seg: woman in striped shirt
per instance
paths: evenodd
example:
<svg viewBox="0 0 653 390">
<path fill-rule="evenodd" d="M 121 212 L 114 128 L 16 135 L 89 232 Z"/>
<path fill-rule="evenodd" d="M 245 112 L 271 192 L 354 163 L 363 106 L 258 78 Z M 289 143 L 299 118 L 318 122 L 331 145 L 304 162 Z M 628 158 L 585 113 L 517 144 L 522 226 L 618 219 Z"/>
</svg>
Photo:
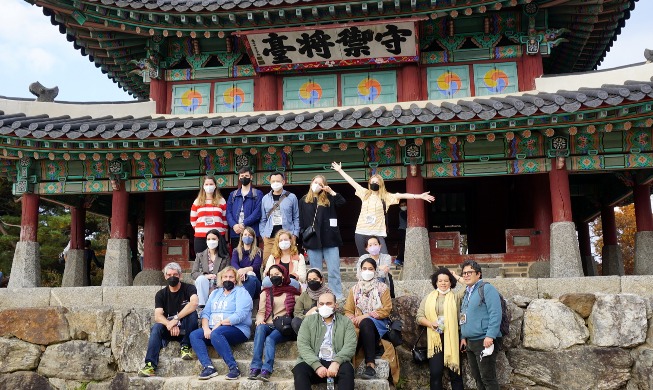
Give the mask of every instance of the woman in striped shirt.
<svg viewBox="0 0 653 390">
<path fill-rule="evenodd" d="M 206 235 L 209 230 L 216 229 L 224 237 L 228 228 L 226 217 L 226 202 L 217 187 L 215 178 L 207 175 L 204 179 L 203 185 L 199 192 L 198 196 L 193 203 L 190 215 L 190 221 L 195 231 L 194 237 L 194 247 L 195 253 L 200 253 L 207 249 L 206 239 Z"/>
</svg>

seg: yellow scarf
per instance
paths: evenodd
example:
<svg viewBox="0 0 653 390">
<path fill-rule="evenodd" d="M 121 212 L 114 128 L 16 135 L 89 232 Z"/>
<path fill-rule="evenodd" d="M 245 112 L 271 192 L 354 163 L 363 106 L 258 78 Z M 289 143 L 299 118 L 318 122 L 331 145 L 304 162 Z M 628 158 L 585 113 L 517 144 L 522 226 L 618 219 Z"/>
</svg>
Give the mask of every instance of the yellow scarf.
<svg viewBox="0 0 653 390">
<path fill-rule="evenodd" d="M 455 295 L 453 291 L 450 291 L 445 295 L 443 309 L 444 313 L 440 313 L 444 316 L 444 363 L 446 367 L 459 374 L 460 374 L 460 362 L 458 349 L 459 345 L 459 330 Z M 427 357 L 430 358 L 437 353 L 441 352 L 443 348 L 440 338 L 440 334 L 430 327 L 427 327 L 427 343 L 428 341 Z M 427 297 L 425 304 L 425 316 L 430 321 L 435 323 L 438 319 L 437 306 L 438 290 L 433 290 Z"/>
</svg>

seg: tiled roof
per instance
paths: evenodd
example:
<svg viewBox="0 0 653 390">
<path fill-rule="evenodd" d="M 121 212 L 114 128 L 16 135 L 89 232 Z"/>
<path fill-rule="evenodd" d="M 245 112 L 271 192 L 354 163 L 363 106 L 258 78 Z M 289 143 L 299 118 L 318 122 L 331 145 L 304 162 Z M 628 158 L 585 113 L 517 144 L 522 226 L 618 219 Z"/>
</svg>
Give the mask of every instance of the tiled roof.
<svg viewBox="0 0 653 390">
<path fill-rule="evenodd" d="M 72 118 L 68 116 L 51 117 L 47 115 L 28 116 L 20 113 L 5 114 L 0 111 L 0 135 L 39 139 L 98 140 L 124 139 L 141 140 L 150 138 L 173 137 L 178 138 L 259 132 L 301 130 L 331 130 L 431 124 L 449 124 L 458 121 L 483 121 L 506 118 L 518 118 L 559 113 L 573 113 L 586 109 L 593 109 L 604 106 L 616 106 L 649 98 L 653 100 L 653 79 L 651 82 L 639 81 L 628 81 L 623 85 L 604 84 L 601 88 L 584 88 L 578 91 L 559 91 L 555 93 L 542 93 L 497 97 L 487 97 L 451 102 L 418 102 L 411 104 L 409 108 L 403 108 L 399 105 L 374 107 L 345 107 L 313 112 L 293 112 L 281 111 L 273 114 L 253 113 L 243 116 L 169 118 L 157 117 L 144 117 L 136 118 L 129 116 L 117 118 L 108 116 L 98 118 L 82 117 Z"/>
</svg>

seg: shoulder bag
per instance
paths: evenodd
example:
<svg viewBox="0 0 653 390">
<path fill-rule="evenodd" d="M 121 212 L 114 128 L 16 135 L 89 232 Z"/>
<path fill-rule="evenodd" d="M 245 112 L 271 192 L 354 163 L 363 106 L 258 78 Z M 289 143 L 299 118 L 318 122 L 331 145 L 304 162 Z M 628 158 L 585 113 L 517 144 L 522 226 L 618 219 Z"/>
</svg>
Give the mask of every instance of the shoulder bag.
<svg viewBox="0 0 653 390">
<path fill-rule="evenodd" d="M 312 225 L 303 230 L 302 235 L 302 243 L 306 243 L 311 240 L 315 235 L 316 237 L 315 224 L 316 216 L 319 208 L 319 204 L 316 204 L 316 209 Z"/>
<path fill-rule="evenodd" d="M 427 352 L 427 347 L 419 347 L 417 346 L 421 338 L 424 333 L 426 328 L 422 326 L 422 329 L 416 341 L 411 350 L 413 361 L 418 364 L 424 363 L 428 361 Z"/>
<path fill-rule="evenodd" d="M 273 325 L 276 330 L 283 336 L 288 339 L 291 339 L 297 336 L 291 325 L 292 317 L 288 315 L 283 315 L 285 316 L 280 316 L 273 318 Z M 272 311 L 274 311 L 274 307 L 273 294 L 270 288 L 269 294 Z M 270 315 L 273 316 L 272 312 Z"/>
</svg>

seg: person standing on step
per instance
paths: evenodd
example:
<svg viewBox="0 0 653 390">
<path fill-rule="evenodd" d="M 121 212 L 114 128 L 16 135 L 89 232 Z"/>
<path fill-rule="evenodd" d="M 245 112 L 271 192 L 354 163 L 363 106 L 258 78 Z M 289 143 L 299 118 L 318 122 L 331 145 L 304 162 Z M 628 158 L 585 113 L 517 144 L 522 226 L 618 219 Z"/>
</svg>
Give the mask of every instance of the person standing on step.
<svg viewBox="0 0 653 390">
<path fill-rule="evenodd" d="M 299 233 L 299 213 L 297 196 L 283 189 L 285 182 L 285 175 L 281 172 L 273 172 L 269 177 L 270 184 L 272 190 L 263 197 L 261 207 L 261 217 L 259 226 L 259 230 L 264 242 L 263 259 L 267 261 L 274 245 L 277 232 L 283 229 L 291 233 L 292 237 L 291 245 L 295 246 L 297 237 Z"/>
<path fill-rule="evenodd" d="M 156 293 L 155 298 L 154 324 L 151 329 L 145 361 L 145 366 L 138 372 L 139 376 L 149 377 L 154 376 L 159 360 L 160 349 L 166 346 L 170 340 L 180 341 L 181 347 L 181 358 L 185 360 L 192 360 L 189 335 L 198 328 L 198 318 L 196 310 L 198 305 L 198 298 L 195 286 L 181 282 L 182 270 L 178 263 L 172 262 L 166 265 L 163 272 L 168 285 Z"/>
<path fill-rule="evenodd" d="M 249 167 L 242 167 L 238 172 L 238 178 L 239 188 L 229 194 L 227 202 L 226 214 L 228 223 L 230 227 L 230 238 L 232 251 L 238 246 L 241 235 L 247 226 L 254 229 L 255 233 L 255 237 L 260 237 L 259 230 L 259 225 L 261 217 L 261 204 L 263 197 L 263 193 L 252 186 L 253 173 Z"/>
<path fill-rule="evenodd" d="M 215 287 L 217 282 L 218 273 L 228 265 L 227 259 L 220 257 L 218 249 L 220 242 L 220 232 L 216 229 L 212 229 L 206 233 L 206 241 L 207 249 L 196 254 L 196 258 L 193 264 L 191 272 L 191 276 L 195 281 L 195 285 L 199 300 L 199 307 L 204 308 L 210 293 Z"/>
<path fill-rule="evenodd" d="M 300 329 L 297 340 L 297 346 L 299 354 L 297 363 L 293 369 L 294 385 L 296 390 L 310 390 L 314 384 L 327 382 L 328 378 L 333 378 L 339 390 L 354 390 L 354 368 L 351 362 L 356 350 L 357 341 L 355 328 L 351 321 L 345 316 L 336 312 L 337 306 L 335 294 L 326 292 L 318 298 L 318 315 L 312 315 L 305 318 Z"/>
<path fill-rule="evenodd" d="M 403 266 L 405 247 L 406 234 L 407 226 L 407 200 L 401 200 L 399 204 L 400 209 L 399 214 L 399 219 L 398 232 L 399 234 L 397 255 L 394 263 L 399 266 Z"/>
<path fill-rule="evenodd" d="M 243 286 L 250 294 L 253 300 L 257 299 L 260 293 L 261 283 L 260 269 L 262 264 L 261 251 L 257 244 L 256 231 L 251 227 L 246 226 L 241 233 L 239 242 L 232 252 L 231 265 L 237 270 L 238 278 L 241 282 Z"/>
<path fill-rule="evenodd" d="M 220 254 L 223 258 L 228 256 L 225 237 L 227 230 L 226 207 L 226 202 L 217 187 L 216 179 L 212 176 L 205 176 L 197 198 L 194 201 L 191 208 L 190 219 L 191 224 L 194 229 L 194 253 L 201 253 L 207 249 L 206 234 L 211 230 L 216 230 L 220 233 L 219 238 L 223 244 L 220 248 Z"/>
<path fill-rule="evenodd" d="M 209 356 L 207 346 L 212 345 L 228 367 L 228 372 L 225 379 L 230 380 L 236 380 L 241 376 L 231 348 L 232 346 L 243 343 L 248 340 L 251 334 L 251 316 L 253 305 L 250 295 L 242 286 L 237 277 L 237 272 L 232 266 L 226 266 L 219 275 L 221 286 L 212 292 L 206 306 L 201 315 L 202 327 L 191 333 L 190 342 L 203 368 L 198 379 L 203 380 L 209 379 L 218 375 L 217 371 L 213 365 Z"/>
<path fill-rule="evenodd" d="M 319 296 L 325 293 L 333 293 L 324 282 L 323 276 L 320 270 L 313 268 L 308 270 L 306 278 L 308 288 L 303 291 L 296 301 L 293 315 L 292 324 L 295 333 L 298 333 L 302 322 L 305 317 L 310 315 L 317 314 L 317 303 Z"/>
<path fill-rule="evenodd" d="M 263 274 L 266 275 L 272 265 L 278 265 L 287 269 L 291 279 L 290 285 L 301 291 L 301 283 L 305 282 L 306 268 L 305 261 L 303 255 L 298 252 L 297 246 L 292 244 L 292 234 L 284 230 L 279 230 L 276 234 L 270 256 L 267 260 Z M 262 282 L 262 287 L 267 288 L 272 286 L 270 278 L 266 276 Z"/>
<path fill-rule="evenodd" d="M 420 199 L 430 202 L 436 200 L 428 191 L 421 194 L 401 193 L 391 193 L 386 190 L 382 177 L 377 174 L 372 175 L 368 181 L 368 189 L 362 186 L 343 170 L 341 163 L 333 162 L 331 168 L 338 172 L 356 191 L 355 195 L 361 199 L 362 203 L 361 212 L 356 226 L 355 235 L 355 242 L 360 256 L 365 255 L 365 245 L 369 237 L 374 235 L 379 238 L 381 246 L 381 253 L 389 254 L 385 240 L 387 235 L 386 216 L 388 207 L 399 203 L 399 199 Z"/>
<path fill-rule="evenodd" d="M 462 280 L 467 287 L 461 303 L 460 318 L 461 340 L 461 350 L 466 350 L 471 372 L 476 382 L 478 389 L 489 390 L 499 390 L 496 368 L 496 361 L 498 349 L 501 343 L 501 335 L 500 326 L 502 319 L 502 312 L 501 299 L 495 287 L 482 281 L 482 273 L 480 265 L 472 260 L 465 260 L 462 265 Z M 481 299 L 480 289 L 482 284 L 484 299 Z"/>
<path fill-rule="evenodd" d="M 328 284 L 331 290 L 335 294 L 337 299 L 341 299 L 343 295 L 340 271 L 340 260 L 339 247 L 343 244 L 339 229 L 336 208 L 347 203 L 344 197 L 329 187 L 325 176 L 317 175 L 313 179 L 309 187 L 309 191 L 299 202 L 300 227 L 302 246 L 307 250 L 311 268 L 322 270 L 323 260 L 326 261 L 328 273 Z M 312 229 L 314 234 L 305 234 Z"/>
<path fill-rule="evenodd" d="M 84 259 L 86 268 L 85 271 L 85 286 L 91 286 L 91 262 L 94 262 L 97 267 L 101 269 L 103 268 L 103 264 L 99 261 L 94 251 L 91 247 L 91 241 L 87 239 L 84 246 Z"/>
<path fill-rule="evenodd" d="M 290 286 L 290 280 L 287 269 L 278 265 L 274 265 L 267 271 L 273 286 L 262 290 L 260 297 L 258 312 L 256 318 L 256 327 L 254 339 L 253 357 L 250 366 L 250 373 L 248 379 L 268 382 L 273 372 L 276 345 L 293 339 L 295 335 L 290 322 L 295 304 L 295 297 L 300 294 L 297 289 Z M 283 324 L 277 324 L 278 320 L 282 320 Z"/>
</svg>

